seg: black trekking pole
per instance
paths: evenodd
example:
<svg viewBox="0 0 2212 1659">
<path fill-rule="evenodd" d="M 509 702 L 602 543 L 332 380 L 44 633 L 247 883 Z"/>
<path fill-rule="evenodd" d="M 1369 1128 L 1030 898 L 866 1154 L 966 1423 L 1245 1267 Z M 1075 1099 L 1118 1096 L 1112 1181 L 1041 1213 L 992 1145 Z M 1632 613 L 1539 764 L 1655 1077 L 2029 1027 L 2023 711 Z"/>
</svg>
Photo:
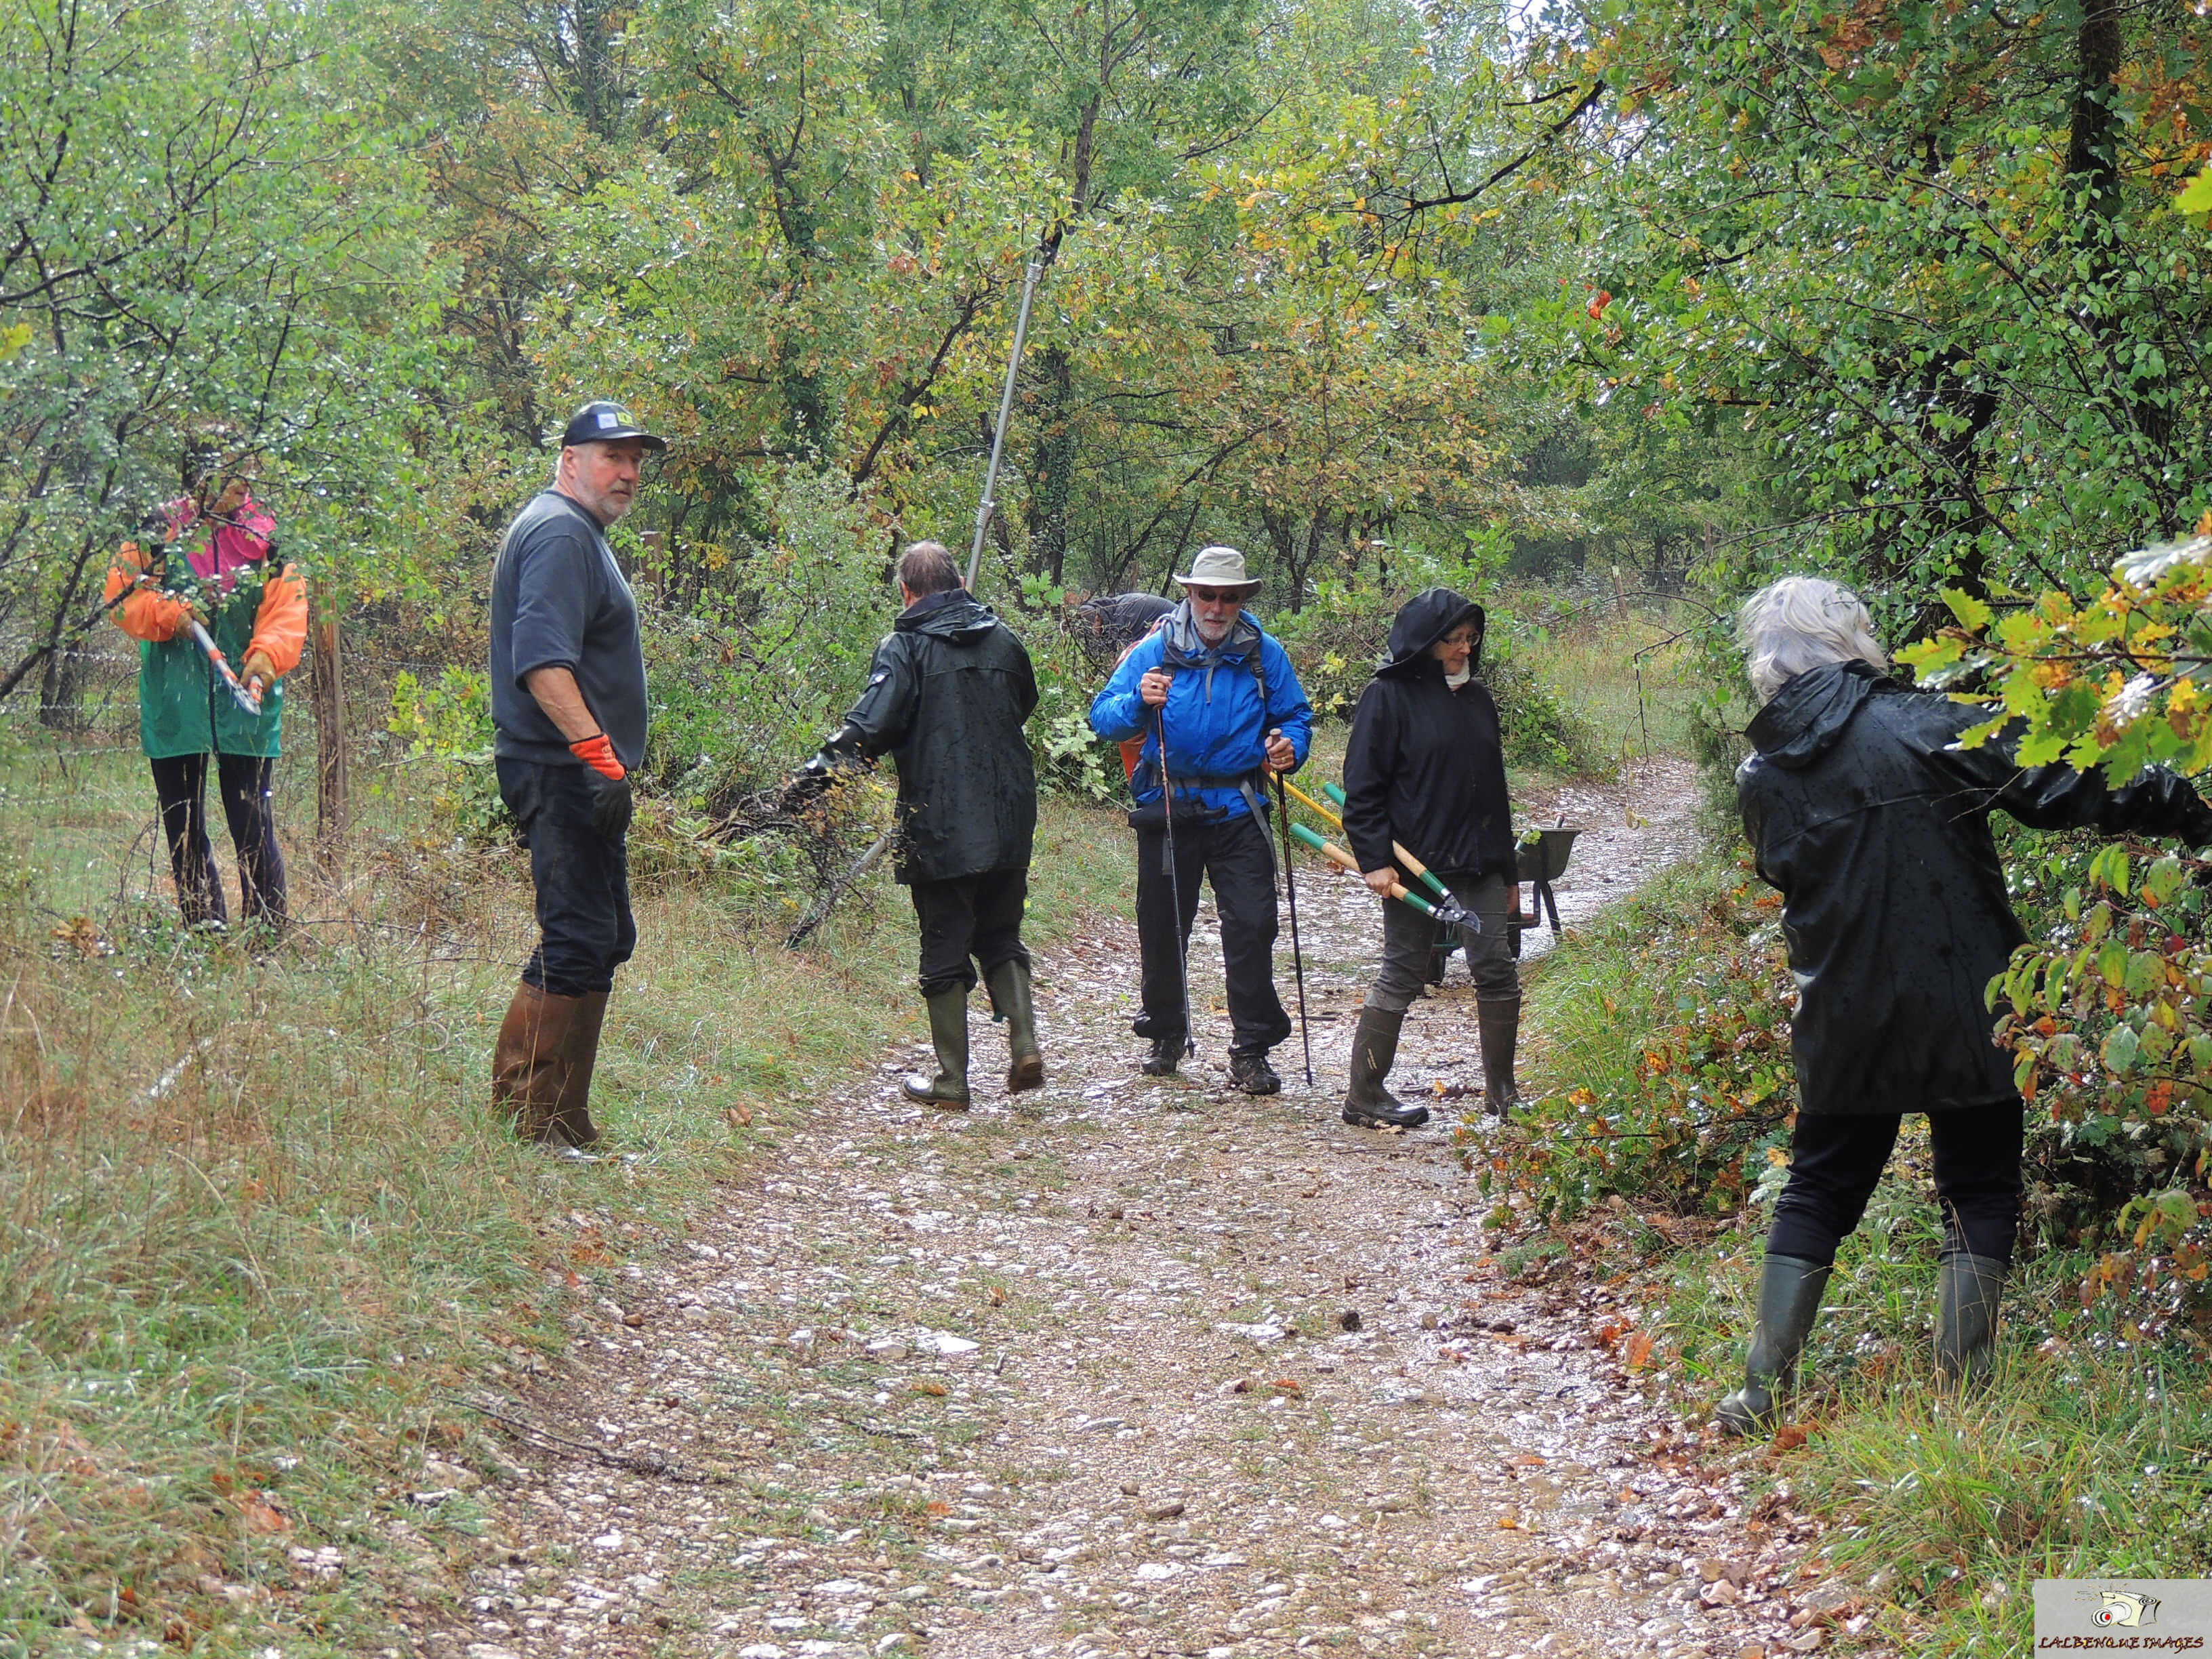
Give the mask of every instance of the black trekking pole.
<svg viewBox="0 0 2212 1659">
<path fill-rule="evenodd" d="M 1180 902 L 1179 868 L 1176 854 L 1173 824 L 1174 792 L 1166 762 L 1164 703 L 1158 709 L 1156 721 L 1165 834 L 1165 848 L 1176 939 L 1182 1010 L 1185 1024 L 1184 1054 L 1194 1058 L 1196 1053 L 1188 991 L 1187 953 L 1188 941 Z"/>
<path fill-rule="evenodd" d="M 1281 823 L 1284 869 L 1292 939 L 1298 1012 L 1306 1085 L 1310 1091 L 1315 1086 L 1310 1053 L 1310 1037 L 1304 997 L 1302 957 L 1296 899 L 1290 814 L 1283 775 L 1278 772 L 1275 776 Z"/>
</svg>

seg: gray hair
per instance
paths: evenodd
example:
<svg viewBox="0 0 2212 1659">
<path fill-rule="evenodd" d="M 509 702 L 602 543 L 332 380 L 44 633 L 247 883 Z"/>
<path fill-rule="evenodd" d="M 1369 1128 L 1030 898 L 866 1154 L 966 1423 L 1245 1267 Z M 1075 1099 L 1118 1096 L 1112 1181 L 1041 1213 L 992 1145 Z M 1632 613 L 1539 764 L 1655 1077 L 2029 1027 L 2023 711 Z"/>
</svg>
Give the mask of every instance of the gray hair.
<svg viewBox="0 0 2212 1659">
<path fill-rule="evenodd" d="M 918 599 L 963 586 L 960 568 L 943 544 L 925 540 L 914 543 L 905 550 L 896 565 L 896 580 Z"/>
<path fill-rule="evenodd" d="M 1889 666 L 1888 656 L 1873 634 L 1870 617 L 1863 601 L 1852 591 L 1823 578 L 1792 574 L 1770 584 L 1744 603 L 1738 615 L 1738 635 L 1753 691 L 1763 704 L 1792 678 L 1812 669 L 1837 663 L 1860 660 L 1885 673 Z"/>
</svg>

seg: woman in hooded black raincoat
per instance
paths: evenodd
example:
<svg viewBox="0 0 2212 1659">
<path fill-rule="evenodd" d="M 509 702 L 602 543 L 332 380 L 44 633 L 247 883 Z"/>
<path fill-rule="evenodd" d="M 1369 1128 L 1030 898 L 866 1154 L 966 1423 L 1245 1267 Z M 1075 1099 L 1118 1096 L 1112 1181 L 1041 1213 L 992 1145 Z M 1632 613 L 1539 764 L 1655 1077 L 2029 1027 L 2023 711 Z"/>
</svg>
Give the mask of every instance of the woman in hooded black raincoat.
<svg viewBox="0 0 2212 1659">
<path fill-rule="evenodd" d="M 1475 678 L 1486 619 L 1482 607 L 1453 590 L 1431 587 L 1409 599 L 1393 619 L 1389 653 L 1357 705 L 1344 770 L 1343 830 L 1368 884 L 1380 896 L 1395 881 L 1413 881 L 1395 865 L 1394 842 L 1425 863 L 1480 922 L 1480 932 L 1462 934 L 1476 984 L 1487 1111 L 1502 1117 L 1516 1101 L 1513 1069 L 1521 993 L 1506 924 L 1516 862 L 1498 709 L 1489 690 Z M 1437 927 L 1430 917 L 1404 903 L 1385 901 L 1382 960 L 1355 1033 L 1344 1120 L 1355 1124 L 1414 1127 L 1428 1120 L 1426 1109 L 1399 1101 L 1386 1088 L 1407 1011 L 1427 983 Z"/>
<path fill-rule="evenodd" d="M 1768 586 L 1744 605 L 1739 625 L 1753 686 L 1764 705 L 1747 729 L 1756 751 L 1737 772 L 1739 802 L 1760 877 L 1784 895 L 1783 927 L 1800 1000 L 1791 1026 L 1799 1099 L 1790 1173 L 1768 1238 L 1744 1386 L 1723 1401 L 1717 1420 L 1735 1434 L 1770 1426 L 1810 1332 L 1841 1240 L 1856 1227 L 1907 1111 L 1927 1114 L 1946 1238 L 1939 1261 L 1936 1362 L 1946 1382 L 1975 1384 L 1988 1375 L 2000 1294 L 2019 1225 L 2024 1109 L 2008 1054 L 1993 1044 L 1985 989 L 2027 937 L 2011 911 L 1988 816 L 1999 807 L 2025 824 L 2212 841 L 2212 811 L 2179 775 L 2154 768 L 2120 789 L 2064 764 L 2022 769 L 2003 738 L 1960 749 L 1959 735 L 1988 719 L 1987 708 L 1896 684 L 1859 599 L 1828 580 L 1793 575 Z"/>
</svg>

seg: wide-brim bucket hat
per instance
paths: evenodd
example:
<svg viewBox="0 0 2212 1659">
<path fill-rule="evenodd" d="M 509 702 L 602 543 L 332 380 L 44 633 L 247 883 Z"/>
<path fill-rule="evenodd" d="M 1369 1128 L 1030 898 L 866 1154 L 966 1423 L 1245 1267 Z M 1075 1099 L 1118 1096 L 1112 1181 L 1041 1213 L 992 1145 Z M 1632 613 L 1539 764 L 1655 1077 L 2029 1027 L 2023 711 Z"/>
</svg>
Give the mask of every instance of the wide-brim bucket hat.
<svg viewBox="0 0 2212 1659">
<path fill-rule="evenodd" d="M 1245 596 L 1255 592 L 1263 585 L 1260 580 L 1248 576 L 1244 556 L 1238 550 L 1223 545 L 1210 545 L 1200 550 L 1192 562 L 1189 572 L 1175 574 L 1174 580 L 1187 588 L 1193 586 L 1238 589 Z"/>
</svg>

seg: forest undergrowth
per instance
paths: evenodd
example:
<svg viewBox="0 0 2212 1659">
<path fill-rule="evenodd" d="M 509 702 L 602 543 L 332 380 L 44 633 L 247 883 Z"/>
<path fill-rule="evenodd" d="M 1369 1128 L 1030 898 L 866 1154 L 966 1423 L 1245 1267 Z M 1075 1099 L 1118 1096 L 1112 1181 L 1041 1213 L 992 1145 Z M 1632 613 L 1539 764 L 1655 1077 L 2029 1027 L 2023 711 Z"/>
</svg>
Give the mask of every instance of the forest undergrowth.
<svg viewBox="0 0 2212 1659">
<path fill-rule="evenodd" d="M 1831 1523 L 1820 1549 L 1879 1619 L 1873 1633 L 1912 1653 L 2012 1655 L 2031 1642 L 2033 1581 L 2039 1577 L 2189 1577 L 2212 1572 L 2212 1387 L 2201 1300 L 2171 1314 L 2150 1207 L 2086 1203 L 2090 1184 L 2157 1186 L 2171 1162 L 2141 1156 L 2142 1134 L 2117 1123 L 2086 1138 L 2045 1111 L 2030 1110 L 2029 1218 L 2005 1299 L 1997 1379 L 1984 1395 L 1963 1401 L 1937 1389 L 1932 1349 L 1939 1223 L 1923 1119 L 1911 1119 L 1858 1232 L 1845 1243 L 1804 1362 L 1802 1386 L 1770 1448 L 1749 1453 L 1720 1442 L 1715 1456 L 1753 1456 L 1768 1480 Z M 1790 989 L 1774 896 L 1756 880 L 1733 832 L 1717 822 L 1713 854 L 1670 872 L 1549 958 L 1529 993 L 1545 1099 L 1509 1138 L 1467 1156 L 1515 1261 L 1560 1253 L 1601 1278 L 1626 1259 L 1646 1306 L 1657 1306 L 1632 1369 L 1648 1390 L 1699 1423 L 1741 1376 L 1765 1228 L 1784 1176 L 1793 1091 L 1786 1040 Z M 2012 847 L 2019 867 L 2079 872 L 2090 854 L 2063 838 L 2020 835 Z M 2023 880 L 2027 918 L 2061 903 L 2061 884 Z M 2121 1153 L 2083 1163 L 2106 1139 L 2138 1148 L 2133 1167 Z M 2152 1262 L 2108 1265 L 2132 1241 Z"/>
</svg>

